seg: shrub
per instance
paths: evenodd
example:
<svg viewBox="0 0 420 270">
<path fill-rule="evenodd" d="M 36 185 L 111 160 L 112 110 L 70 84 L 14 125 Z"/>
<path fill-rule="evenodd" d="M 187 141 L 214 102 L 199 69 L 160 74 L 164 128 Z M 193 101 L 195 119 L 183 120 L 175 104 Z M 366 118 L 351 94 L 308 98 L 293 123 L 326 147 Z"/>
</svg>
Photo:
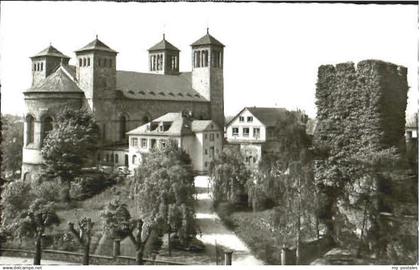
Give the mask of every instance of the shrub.
<svg viewBox="0 0 420 270">
<path fill-rule="evenodd" d="M 91 197 L 102 192 L 107 188 L 114 185 L 119 181 L 121 181 L 118 177 L 114 175 L 98 174 L 90 174 L 77 178 L 76 180 L 71 186 L 70 192 L 70 196 L 74 199 L 79 200 L 83 200 Z"/>
</svg>

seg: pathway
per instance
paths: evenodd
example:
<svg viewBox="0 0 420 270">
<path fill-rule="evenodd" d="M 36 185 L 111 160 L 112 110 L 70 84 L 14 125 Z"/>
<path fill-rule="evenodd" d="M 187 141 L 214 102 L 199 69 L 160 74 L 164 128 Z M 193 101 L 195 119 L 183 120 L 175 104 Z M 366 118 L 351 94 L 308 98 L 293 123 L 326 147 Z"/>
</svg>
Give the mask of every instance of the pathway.
<svg viewBox="0 0 420 270">
<path fill-rule="evenodd" d="M 232 265 L 260 265 L 264 264 L 263 261 L 256 259 L 251 253 L 246 244 L 237 237 L 235 233 L 225 227 L 217 214 L 212 209 L 212 200 L 208 188 L 208 176 L 197 176 L 195 179 L 195 185 L 197 192 L 197 198 L 196 217 L 202 233 L 201 236 L 197 234 L 197 238 L 203 242 L 207 246 L 214 246 L 217 241 L 217 246 L 222 246 L 226 249 L 233 250 Z"/>
</svg>

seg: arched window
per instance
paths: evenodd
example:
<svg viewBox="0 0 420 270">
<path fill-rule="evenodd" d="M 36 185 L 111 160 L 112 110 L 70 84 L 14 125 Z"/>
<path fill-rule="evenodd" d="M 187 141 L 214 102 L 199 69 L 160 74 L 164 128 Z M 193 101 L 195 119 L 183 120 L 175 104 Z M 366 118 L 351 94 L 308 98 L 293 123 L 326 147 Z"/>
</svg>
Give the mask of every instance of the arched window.
<svg viewBox="0 0 420 270">
<path fill-rule="evenodd" d="M 140 124 L 144 124 L 150 122 L 151 117 L 147 114 L 145 114 L 142 119 L 142 123 Z"/>
<path fill-rule="evenodd" d="M 125 133 L 126 131 L 126 117 L 124 116 L 120 116 L 119 122 L 120 130 L 120 138 L 121 140 L 125 139 L 126 135 Z"/>
<path fill-rule="evenodd" d="M 133 155 L 132 158 L 132 164 L 136 164 L 137 160 L 137 156 L 135 155 Z"/>
<path fill-rule="evenodd" d="M 26 123 L 27 127 L 26 136 L 27 139 L 26 144 L 27 145 L 34 142 L 34 117 L 32 115 L 28 115 L 26 118 Z"/>
<path fill-rule="evenodd" d="M 51 117 L 47 116 L 48 117 L 43 118 L 41 125 L 41 131 L 42 129 L 41 138 L 41 145 L 48 134 L 53 128 L 52 121 L 53 123 L 53 121 Z"/>
</svg>

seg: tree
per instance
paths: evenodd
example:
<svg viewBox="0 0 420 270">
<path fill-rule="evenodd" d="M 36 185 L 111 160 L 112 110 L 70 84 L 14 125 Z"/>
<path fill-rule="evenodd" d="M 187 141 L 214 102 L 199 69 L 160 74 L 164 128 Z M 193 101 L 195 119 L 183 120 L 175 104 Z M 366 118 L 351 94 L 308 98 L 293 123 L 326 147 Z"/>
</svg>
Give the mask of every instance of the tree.
<svg viewBox="0 0 420 270">
<path fill-rule="evenodd" d="M 173 231 L 177 233 L 182 243 L 188 245 L 190 241 L 195 234 L 194 190 L 195 192 L 193 173 L 190 159 L 187 153 L 180 149 L 175 141 L 170 141 L 166 146 L 159 149 L 152 149 L 150 153 L 144 157 L 142 164 L 137 168 L 131 184 L 132 195 L 138 205 L 139 213 L 142 222 L 160 233 L 165 232 Z"/>
<path fill-rule="evenodd" d="M 283 237 L 283 242 L 293 239 L 296 244 L 297 250 L 297 263 L 299 263 L 300 255 L 300 244 L 303 234 L 310 235 L 316 226 L 316 222 L 317 198 L 313 179 L 312 166 L 311 141 L 309 137 L 306 133 L 306 127 L 305 123 L 307 119 L 306 115 L 300 111 L 286 112 L 279 116 L 275 126 L 276 141 L 278 149 L 277 153 L 265 155 L 259 165 L 258 170 L 254 172 L 253 177 L 247 184 L 249 191 L 250 199 L 253 203 L 269 199 L 273 202 L 276 207 L 273 215 L 273 223 L 279 227 L 284 232 Z"/>
<path fill-rule="evenodd" d="M 60 223 L 59 219 L 55 212 L 54 205 L 52 202 L 48 202 L 42 199 L 35 199 L 30 205 L 28 210 L 22 212 L 19 218 L 11 225 L 14 230 L 19 237 L 29 237 L 35 239 L 35 252 L 33 264 L 36 265 L 40 265 L 41 261 L 42 249 L 42 238 L 47 228 Z"/>
<path fill-rule="evenodd" d="M 11 176 L 12 179 L 16 177 L 16 172 L 21 170 L 22 162 L 23 135 L 23 122 L 21 118 L 16 116 L 8 115 L 2 115 L 1 119 L 2 123 L 2 142 L 1 140 L 2 159 L 1 170 L 3 178 L 7 178 Z"/>
<path fill-rule="evenodd" d="M 89 256 L 90 248 L 91 236 L 92 228 L 94 224 L 91 220 L 90 218 L 83 217 L 78 223 L 79 227 L 78 231 L 74 228 L 74 224 L 70 222 L 68 223 L 69 231 L 74 235 L 77 240 L 82 246 L 84 252 L 83 253 L 83 259 L 82 264 L 85 265 L 89 265 Z"/>
<path fill-rule="evenodd" d="M 84 109 L 76 110 L 66 108 L 57 114 L 54 123 L 54 127 L 44 140 L 41 153 L 44 159 L 43 176 L 49 179 L 57 179 L 65 184 L 64 199 L 68 201 L 69 197 L 70 183 L 77 177 L 81 175 L 81 169 L 85 166 L 88 159 L 96 149 L 98 137 L 98 128 L 94 120 L 93 115 L 89 113 Z"/>
<path fill-rule="evenodd" d="M 224 148 L 223 151 L 217 159 L 212 162 L 209 169 L 213 190 L 213 197 L 215 202 L 226 200 L 235 203 L 240 203 L 242 195 L 247 194 L 246 189 L 246 183 L 250 177 L 251 172 L 246 166 L 243 161 L 243 158 L 239 152 L 228 148 Z"/>
<path fill-rule="evenodd" d="M 41 184 L 35 189 L 31 188 L 31 183 L 20 180 L 8 183 L 2 193 L 2 199 L 1 203 L 2 209 L 1 213 L 2 221 L 1 226 L 5 236 L 6 235 L 20 238 L 25 237 L 33 238 L 35 241 L 35 249 L 34 264 L 40 264 L 41 256 L 41 242 L 45 232 L 45 230 L 53 225 L 58 225 L 60 221 L 55 212 L 54 202 L 46 201 L 47 198 L 39 197 L 39 193 L 42 189 L 46 189 L 49 187 Z"/>
<path fill-rule="evenodd" d="M 104 231 L 108 233 L 114 240 L 121 240 L 127 237 L 129 237 L 135 247 L 136 251 L 136 262 L 139 266 L 143 264 L 143 257 L 146 244 L 150 237 L 152 233 L 152 224 L 144 224 L 143 219 L 132 219 L 129 211 L 126 204 L 121 203 L 120 200 L 112 200 L 107 206 L 101 214 L 101 216 L 104 222 Z"/>
</svg>

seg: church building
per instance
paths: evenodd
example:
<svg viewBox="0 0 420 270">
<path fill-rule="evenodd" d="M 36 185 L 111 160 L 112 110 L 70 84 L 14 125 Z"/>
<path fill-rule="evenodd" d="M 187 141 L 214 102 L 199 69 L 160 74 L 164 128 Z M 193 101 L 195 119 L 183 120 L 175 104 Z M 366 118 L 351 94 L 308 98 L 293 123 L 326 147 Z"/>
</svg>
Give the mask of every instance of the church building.
<svg viewBox="0 0 420 270">
<path fill-rule="evenodd" d="M 223 69 L 224 45 L 207 32 L 205 35 L 191 44 L 192 54 L 192 72 L 179 72 L 179 50 L 164 38 L 149 49 L 149 72 L 135 72 L 116 69 L 117 57 L 118 52 L 108 46 L 97 38 L 80 49 L 75 51 L 76 65 L 69 65 L 69 58 L 51 45 L 32 57 L 32 86 L 24 92 L 25 104 L 25 118 L 22 175 L 23 179 L 30 179 L 39 172 L 43 161 L 41 154 L 42 142 L 53 126 L 55 115 L 65 107 L 77 109 L 86 107 L 93 113 L 100 131 L 99 151 L 93 161 L 98 162 L 102 161 L 104 151 L 111 149 L 128 149 L 127 131 L 134 129 L 169 112 L 188 112 L 192 118 L 199 120 L 212 120 L 219 128 L 224 126 L 224 89 Z M 125 161 L 128 157 L 120 158 Z"/>
</svg>

